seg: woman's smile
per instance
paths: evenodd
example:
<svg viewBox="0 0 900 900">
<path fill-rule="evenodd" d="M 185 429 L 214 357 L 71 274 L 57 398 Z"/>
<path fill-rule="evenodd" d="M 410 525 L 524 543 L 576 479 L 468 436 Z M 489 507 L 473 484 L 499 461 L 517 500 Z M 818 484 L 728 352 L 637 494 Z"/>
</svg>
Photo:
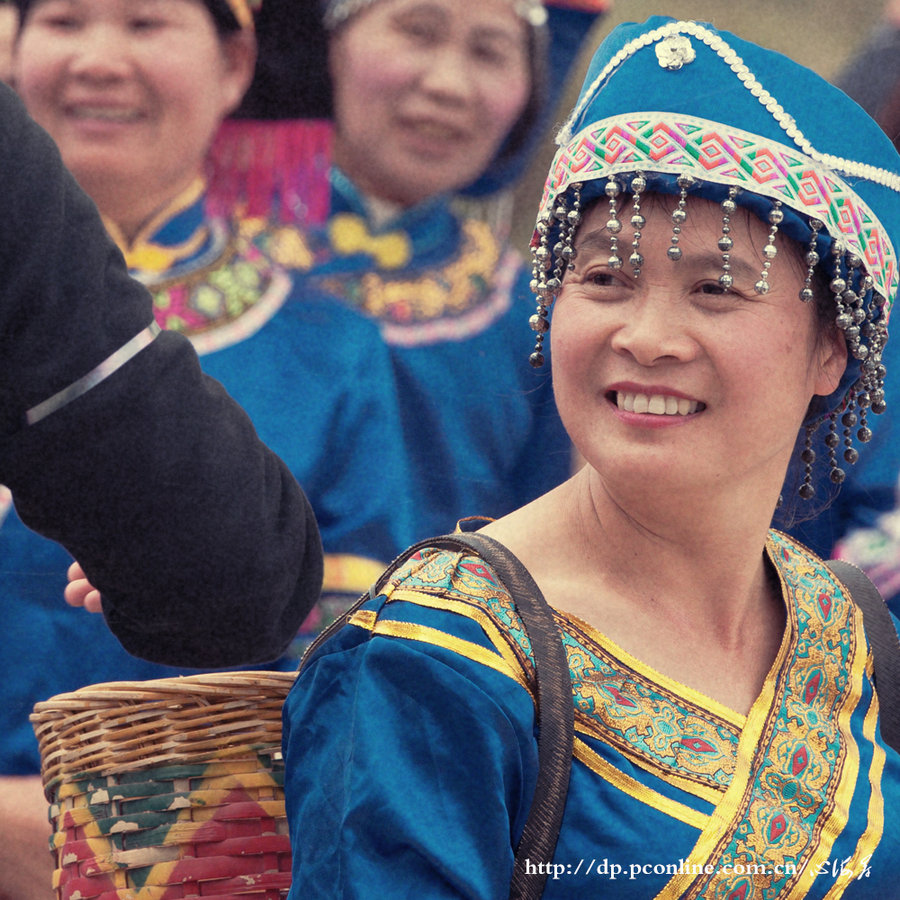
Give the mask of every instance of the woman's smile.
<svg viewBox="0 0 900 900">
<path fill-rule="evenodd" d="M 608 394 L 616 404 L 618 409 L 625 412 L 655 416 L 685 417 L 704 410 L 706 406 L 698 401 L 668 393 L 647 392 L 624 390 L 614 390 Z"/>
</svg>

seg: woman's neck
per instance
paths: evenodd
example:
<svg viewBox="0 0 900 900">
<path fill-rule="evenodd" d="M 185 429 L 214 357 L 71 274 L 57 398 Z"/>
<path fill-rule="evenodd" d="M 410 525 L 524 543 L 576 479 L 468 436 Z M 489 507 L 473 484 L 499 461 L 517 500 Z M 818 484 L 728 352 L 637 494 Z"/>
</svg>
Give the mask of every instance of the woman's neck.
<svg viewBox="0 0 900 900">
<path fill-rule="evenodd" d="M 108 178 L 100 178 L 95 185 L 90 179 L 79 179 L 81 185 L 94 201 L 108 226 L 111 222 L 114 227 L 110 230 L 117 242 L 126 249 L 155 232 L 173 205 L 180 205 L 187 194 L 196 199 L 195 195 L 202 192 L 204 185 L 203 176 L 197 173 L 181 180 L 164 191 L 141 193 L 135 190 L 133 184 L 119 185 Z"/>
<path fill-rule="evenodd" d="M 765 555 L 768 520 L 762 505 L 737 496 L 716 506 L 711 499 L 680 504 L 675 497 L 655 497 L 656 502 L 629 507 L 609 494 L 595 472 L 586 468 L 560 487 L 484 530 L 508 546 L 528 568 L 551 606 L 582 619 L 637 659 L 665 675 L 745 714 L 752 705 L 784 639 L 785 611 L 778 580 Z"/>
<path fill-rule="evenodd" d="M 398 204 L 372 196 L 362 194 L 361 198 L 366 211 L 367 218 L 371 226 L 377 229 L 383 228 L 398 218 L 404 212 L 404 207 Z"/>
<path fill-rule="evenodd" d="M 774 504 L 758 503 L 744 491 L 714 492 L 702 497 L 693 492 L 686 496 L 661 491 L 651 498 L 615 495 L 596 472 L 587 466 L 581 474 L 585 484 L 578 487 L 576 503 L 577 530 L 596 552 L 596 560 L 623 594 L 633 593 L 637 597 L 655 598 L 654 603 L 674 603 L 682 615 L 694 613 L 700 620 L 714 607 L 721 622 L 727 621 L 729 605 L 739 619 L 742 603 L 753 600 L 760 581 L 762 555 Z M 728 597 L 723 595 L 722 584 L 729 584 Z"/>
<path fill-rule="evenodd" d="M 132 254 L 153 244 L 155 235 L 177 215 L 194 206 L 203 195 L 205 190 L 205 181 L 198 177 L 179 193 L 171 197 L 160 207 L 155 208 L 137 225 L 123 227 L 120 221 L 107 215 L 101 206 L 101 211 L 107 230 L 127 258 Z M 180 236 L 179 243 L 184 244 L 184 236 Z"/>
<path fill-rule="evenodd" d="M 486 529 L 521 553 L 526 566 L 537 568 L 536 579 L 543 568 L 551 593 L 556 593 L 554 585 L 567 585 L 555 599 L 565 610 L 573 593 L 585 595 L 584 604 L 602 594 L 597 585 L 629 602 L 657 610 L 670 606 L 679 617 L 708 622 L 713 610 L 722 632 L 738 633 L 743 619 L 764 588 L 763 553 L 775 498 L 769 503 L 747 491 L 737 491 L 729 496 L 684 497 L 658 490 L 640 502 L 613 494 L 594 470 L 585 465 L 573 478 L 543 497 Z M 534 526 L 537 521 L 554 523 L 552 530 Z"/>
</svg>

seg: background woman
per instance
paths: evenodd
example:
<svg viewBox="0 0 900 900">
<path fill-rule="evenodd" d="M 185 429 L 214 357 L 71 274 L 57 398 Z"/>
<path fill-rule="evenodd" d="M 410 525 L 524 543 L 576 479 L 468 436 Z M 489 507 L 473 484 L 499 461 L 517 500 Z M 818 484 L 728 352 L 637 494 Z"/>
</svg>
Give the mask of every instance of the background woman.
<svg viewBox="0 0 900 900">
<path fill-rule="evenodd" d="M 22 22 L 15 49 L 15 83 L 30 112 L 55 138 L 65 163 L 97 203 L 110 233 L 116 238 L 132 273 L 151 289 L 158 324 L 191 337 L 207 372 L 215 372 L 307 489 L 330 549 L 385 559 L 395 546 L 386 525 L 399 463 L 367 446 L 367 430 L 395 417 L 393 393 L 368 391 L 367 375 L 384 386 L 393 375 L 377 329 L 364 318 L 326 299 L 295 293 L 291 273 L 264 252 L 265 223 L 235 210 L 227 217 L 209 214 L 237 191 L 231 182 L 208 181 L 210 149 L 220 162 L 253 147 L 260 129 L 275 133 L 274 147 L 285 162 L 299 154 L 296 167 L 272 183 L 283 211 L 309 218 L 292 200 L 315 200 L 308 188 L 324 180 L 330 131 L 322 55 L 316 69 L 316 10 L 271 0 L 268 27 L 309 41 L 295 46 L 318 80 L 290 97 L 293 107 L 284 106 L 267 57 L 255 67 L 256 31 L 246 4 L 212 0 L 39 0 L 21 5 Z M 46 807 L 39 784 L 39 752 L 27 717 L 35 701 L 94 682 L 162 677 L 186 672 L 130 657 L 102 621 L 60 602 L 70 558 L 59 546 L 36 537 L 10 509 L 0 529 L 0 601 L 7 638 L 0 652 L 0 667 L 8 673 L 0 715 L 0 769 L 3 793 L 14 798 L 14 811 L 26 821 L 3 816 L 3 826 L 29 838 L 35 855 L 48 870 Z M 257 76 L 241 113 L 302 116 L 303 122 L 237 123 L 227 118 L 241 102 L 256 67 Z M 247 171 L 247 204 L 270 200 L 259 187 L 259 172 Z M 73 454 L 91 452 L 91 433 L 70 435 Z M 329 346 L 328 358 L 311 362 L 309 346 Z M 197 575 L 210 562 L 197 541 Z M 32 889 L 43 897 L 49 886 L 49 870 Z M 220 618 L 209 624 L 211 646 L 217 627 L 236 629 Z M 290 247 L 301 263 L 306 249 L 299 238 Z M 30 896 L 21 884 L 9 890 L 18 900 Z M 195 666 L 222 664 L 194 655 Z M 246 640 L 261 623 L 245 622 Z M 182 473 L 173 469 L 164 477 L 179 482 Z M 161 555 L 158 568 L 164 573 L 169 559 Z M 295 655 L 275 665 L 295 665 Z M 230 143 L 222 144 L 222 121 Z M 25 867 L 2 867 L 19 875 Z M 263 46 L 272 31 L 260 31 Z"/>
<path fill-rule="evenodd" d="M 321 547 L 310 507 L 284 465 L 259 442 L 247 416 L 215 382 L 203 376 L 188 340 L 154 327 L 149 296 L 128 274 L 93 205 L 64 168 L 52 140 L 27 115 L 19 99 L 0 84 L 0 170 L 5 185 L 3 291 L 0 309 L 2 387 L 0 391 L 0 479 L 11 488 L 23 521 L 74 551 L 103 590 L 109 627 L 131 651 L 157 661 L 211 665 L 244 665 L 279 654 L 318 595 L 321 578 Z M 46 804 L 36 777 L 0 780 L 0 896 L 14 898 L 47 897 L 50 891 Z M 40 656 L 54 635 L 21 633 L 6 619 L 4 645 L 21 642 L 25 656 Z M 21 670 L 3 654 L 3 710 L 15 707 Z M 19 725 L 28 726 L 25 709 L 3 741 L 20 741 Z M 76 668 L 91 652 L 80 645 L 80 660 L 60 651 Z M 248 617 L 260 618 L 252 633 L 240 626 Z M 211 632 L 210 612 L 223 627 Z"/>
<path fill-rule="evenodd" d="M 562 420 L 587 465 L 561 487 L 483 528 L 523 561 L 553 609 L 569 662 L 575 712 L 575 750 L 567 803 L 546 897 L 669 897 L 874 898 L 893 894 L 900 830 L 887 811 L 900 800 L 900 756 L 882 742 L 863 620 L 845 588 L 812 553 L 769 526 L 779 503 L 808 502 L 820 465 L 838 482 L 870 433 L 866 416 L 884 410 L 882 353 L 889 307 L 897 292 L 900 227 L 900 158 L 878 126 L 842 93 L 793 61 L 705 25 L 658 18 L 617 29 L 598 50 L 548 178 L 534 241 L 536 365 L 549 329 L 555 392 Z M 479 557 L 426 548 L 413 556 L 308 662 L 285 706 L 287 789 L 294 853 L 293 896 L 400 896 L 499 898 L 508 896 L 514 851 L 531 805 L 537 771 L 532 649 L 506 591 Z M 610 879 L 612 863 L 632 876 Z M 800 478 L 785 478 L 795 457 Z"/>
<path fill-rule="evenodd" d="M 536 0 L 371 0 L 364 2 L 335 1 L 326 3 L 330 70 L 334 87 L 335 132 L 331 214 L 324 232 L 314 242 L 315 261 L 307 281 L 374 320 L 396 368 L 402 428 L 391 437 L 393 448 L 409 460 L 408 484 L 395 498 L 394 510 L 409 526 L 410 539 L 448 528 L 460 517 L 486 508 L 501 515 L 563 480 L 570 470 L 570 449 L 554 411 L 548 380 L 522 366 L 521 312 L 533 305 L 523 260 L 483 218 L 461 210 L 460 199 L 494 197 L 521 173 L 584 34 L 606 4 L 598 2 L 544 4 Z M 549 54 L 558 63 L 550 89 L 544 75 Z M 364 591 L 374 574 L 369 572 L 355 586 Z"/>
</svg>

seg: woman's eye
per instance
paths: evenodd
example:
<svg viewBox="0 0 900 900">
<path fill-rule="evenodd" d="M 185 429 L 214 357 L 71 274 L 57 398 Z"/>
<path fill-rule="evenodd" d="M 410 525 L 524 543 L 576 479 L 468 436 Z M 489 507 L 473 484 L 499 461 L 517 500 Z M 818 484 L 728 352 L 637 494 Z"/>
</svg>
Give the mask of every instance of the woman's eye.
<svg viewBox="0 0 900 900">
<path fill-rule="evenodd" d="M 75 30 L 81 22 L 74 13 L 58 11 L 60 12 L 52 12 L 48 10 L 44 10 L 40 14 L 35 16 L 33 22 L 47 28 L 58 30 Z"/>
<path fill-rule="evenodd" d="M 724 311 L 734 309 L 743 305 L 748 298 L 742 290 L 724 287 L 716 279 L 696 286 L 695 291 L 697 305 L 716 311 Z"/>
<path fill-rule="evenodd" d="M 617 284 L 616 276 L 612 272 L 606 271 L 589 272 L 585 280 L 590 284 L 599 287 L 611 287 Z"/>
<path fill-rule="evenodd" d="M 136 17 L 130 20 L 129 27 L 134 31 L 151 31 L 163 27 L 164 21 L 159 18 L 147 16 L 148 17 Z"/>
<path fill-rule="evenodd" d="M 723 295 L 731 293 L 730 289 L 726 288 L 717 281 L 715 282 L 711 282 L 701 285 L 699 289 L 700 293 L 715 295 Z"/>
<path fill-rule="evenodd" d="M 745 293 L 740 287 L 724 287 L 717 279 L 709 282 L 704 283 L 696 288 L 697 293 L 712 297 L 720 297 L 724 299 L 738 300 L 745 297 Z"/>
<path fill-rule="evenodd" d="M 479 42 L 474 45 L 472 49 L 473 57 L 492 66 L 505 67 L 512 63 L 515 52 L 505 46 L 501 46 L 492 42 Z"/>
<path fill-rule="evenodd" d="M 419 18 L 407 18 L 396 20 L 395 25 L 398 32 L 417 43 L 424 44 L 432 44 L 436 42 L 439 36 L 439 28 L 435 22 Z"/>
</svg>

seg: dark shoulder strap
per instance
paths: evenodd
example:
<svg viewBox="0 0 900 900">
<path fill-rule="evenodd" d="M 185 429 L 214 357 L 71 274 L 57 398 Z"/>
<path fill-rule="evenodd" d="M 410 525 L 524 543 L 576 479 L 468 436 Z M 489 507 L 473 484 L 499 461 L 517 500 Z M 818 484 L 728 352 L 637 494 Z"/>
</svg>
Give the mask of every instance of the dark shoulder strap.
<svg viewBox="0 0 900 900">
<path fill-rule="evenodd" d="M 423 540 L 408 548 L 391 562 L 381 574 L 373 585 L 365 592 L 340 616 L 326 627 L 312 642 L 305 650 L 300 662 L 298 671 L 302 672 L 306 665 L 319 647 L 344 626 L 348 623 L 352 616 L 364 603 L 378 595 L 398 569 L 420 550 L 432 547 L 443 547 L 448 538 L 452 539 L 452 535 Z"/>
<path fill-rule="evenodd" d="M 526 568 L 503 544 L 482 533 L 453 534 L 454 541 L 472 549 L 495 571 L 511 594 L 532 646 L 536 676 L 539 769 L 533 802 L 517 849 L 509 898 L 540 898 L 559 835 L 568 790 L 574 740 L 574 710 L 571 679 L 567 656 L 549 606 Z"/>
<path fill-rule="evenodd" d="M 900 640 L 887 606 L 876 588 L 869 579 L 859 568 L 843 560 L 830 560 L 826 564 L 849 591 L 855 604 L 862 610 L 866 635 L 873 653 L 875 682 L 879 700 L 881 732 L 884 742 L 900 752 Z"/>
</svg>

